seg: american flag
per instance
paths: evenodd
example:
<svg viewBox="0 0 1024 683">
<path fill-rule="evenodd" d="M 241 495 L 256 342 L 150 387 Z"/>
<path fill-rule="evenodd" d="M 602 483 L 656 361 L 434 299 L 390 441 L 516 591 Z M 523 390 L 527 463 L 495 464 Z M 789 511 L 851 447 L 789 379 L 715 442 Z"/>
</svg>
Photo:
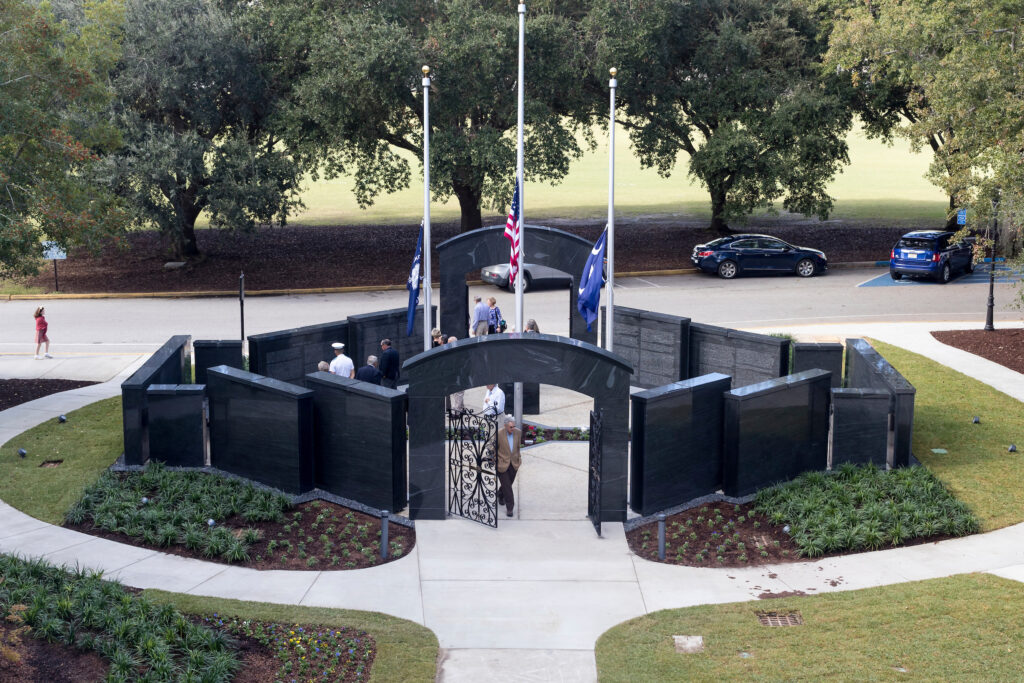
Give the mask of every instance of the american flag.
<svg viewBox="0 0 1024 683">
<path fill-rule="evenodd" d="M 520 257 L 520 215 L 519 182 L 517 181 L 508 218 L 506 224 L 504 234 L 509 240 L 511 244 L 510 249 L 510 257 L 509 284 L 516 283 L 518 277 Z"/>
</svg>

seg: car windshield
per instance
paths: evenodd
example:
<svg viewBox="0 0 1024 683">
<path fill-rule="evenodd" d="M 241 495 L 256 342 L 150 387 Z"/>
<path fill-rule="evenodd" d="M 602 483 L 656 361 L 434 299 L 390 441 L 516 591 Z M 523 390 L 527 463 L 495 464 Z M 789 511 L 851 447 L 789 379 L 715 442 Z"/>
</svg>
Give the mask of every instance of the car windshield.
<svg viewBox="0 0 1024 683">
<path fill-rule="evenodd" d="M 927 238 L 902 238 L 897 245 L 899 248 L 916 249 L 930 250 L 934 249 L 934 240 Z"/>
</svg>

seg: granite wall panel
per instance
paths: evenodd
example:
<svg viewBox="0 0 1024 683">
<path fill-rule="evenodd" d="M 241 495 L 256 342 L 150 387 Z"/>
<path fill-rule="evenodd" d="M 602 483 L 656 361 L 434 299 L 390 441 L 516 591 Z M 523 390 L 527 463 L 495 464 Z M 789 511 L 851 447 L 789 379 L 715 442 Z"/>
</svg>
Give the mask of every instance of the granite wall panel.
<svg viewBox="0 0 1024 683">
<path fill-rule="evenodd" d="M 191 375 L 191 369 L 188 348 L 190 337 L 186 335 L 177 335 L 172 337 L 147 359 L 143 365 L 121 384 L 122 398 L 124 452 L 125 464 L 134 466 L 143 465 L 149 460 L 147 389 L 151 384 L 183 384 Z"/>
<path fill-rule="evenodd" d="M 734 387 L 741 387 L 784 376 L 789 373 L 789 339 L 741 331 L 699 323 L 690 323 L 689 376 L 694 377 L 716 372 L 732 376 Z"/>
<path fill-rule="evenodd" d="M 292 494 L 305 493 L 313 488 L 313 392 L 302 387 L 225 366 L 208 369 L 207 393 L 209 401 L 211 466 L 273 487 Z"/>
<path fill-rule="evenodd" d="M 190 467 L 203 467 L 206 463 L 206 426 L 204 406 L 205 386 L 188 384 L 151 384 L 147 390 L 149 458 L 171 466 Z"/>
<path fill-rule="evenodd" d="M 832 388 L 842 387 L 843 351 L 843 345 L 839 343 L 811 343 L 797 342 L 792 345 L 792 373 L 796 373 L 811 369 L 823 369 L 832 372 L 831 384 Z"/>
<path fill-rule="evenodd" d="M 679 505 L 703 495 L 711 494 L 722 487 L 722 446 L 724 403 L 723 394 L 731 389 L 731 378 L 721 374 L 711 374 L 636 393 L 631 396 L 632 418 L 631 447 L 630 506 L 638 514 L 647 515 Z"/>
<path fill-rule="evenodd" d="M 891 451 L 887 459 L 889 467 L 904 467 L 909 465 L 911 459 L 915 388 L 866 341 L 862 339 L 846 339 L 846 387 L 851 388 L 860 388 L 882 390 L 890 393 L 890 410 L 892 417 Z"/>
<path fill-rule="evenodd" d="M 523 413 L 530 415 L 538 415 L 540 412 L 540 392 L 538 383 L 529 383 L 523 383 Z M 500 387 L 505 394 L 506 398 L 506 403 L 505 412 L 508 414 L 514 414 L 514 382 L 507 382 L 501 383 Z M 481 406 L 466 406 L 477 411 L 480 411 Z"/>
<path fill-rule="evenodd" d="M 241 340 L 195 340 L 193 344 L 195 379 L 195 384 L 206 384 L 206 369 L 219 365 L 225 365 L 239 369 L 243 369 L 243 344 Z"/>
<path fill-rule="evenodd" d="M 690 320 L 683 317 L 620 306 L 615 306 L 613 349 L 615 353 L 633 366 L 635 372 L 632 382 L 634 386 L 648 388 L 663 386 L 689 377 L 689 359 Z M 601 325 L 602 341 L 606 336 L 606 308 L 602 307 Z"/>
<path fill-rule="evenodd" d="M 514 381 L 544 383 L 571 389 L 594 398 L 594 410 L 604 410 L 604 451 L 600 497 L 603 521 L 624 521 L 626 516 L 628 443 L 629 377 L 633 369 L 618 357 L 588 343 L 544 334 L 501 334 L 467 339 L 430 350 L 405 362 L 404 370 L 409 380 L 409 508 L 412 519 L 444 519 L 447 515 L 445 418 L 444 399 L 449 393 L 487 384 Z M 587 502 L 584 496 L 579 502 L 581 516 L 586 512 Z"/>
<path fill-rule="evenodd" d="M 378 509 L 397 511 L 405 508 L 407 495 L 405 393 L 324 372 L 316 372 L 305 377 L 306 385 L 313 391 L 315 456 L 314 479 L 318 488 Z"/>
<path fill-rule="evenodd" d="M 885 468 L 887 459 L 891 394 L 887 391 L 864 389 L 840 389 L 832 388 L 831 393 L 832 420 L 830 438 L 830 464 L 833 469 L 846 462 L 857 464 L 869 463 Z"/>
<path fill-rule="evenodd" d="M 353 360 L 357 368 L 365 365 L 368 355 L 375 355 L 379 358 L 382 352 L 380 342 L 386 338 L 391 339 L 393 347 L 397 350 L 402 361 L 423 352 L 423 305 L 417 308 L 413 336 L 407 336 L 407 307 L 371 313 L 348 316 L 349 334 L 349 355 Z M 437 307 L 432 305 L 431 318 L 431 327 L 436 327 Z M 399 377 L 399 382 L 403 383 L 403 378 Z"/>
<path fill-rule="evenodd" d="M 347 344 L 346 351 L 358 368 L 360 361 L 350 353 L 352 346 L 349 339 L 349 325 L 347 321 L 338 321 L 249 336 L 249 367 L 251 372 L 294 384 L 301 384 L 305 375 L 316 371 L 319 361 L 330 361 L 335 357 L 331 345 L 335 341 Z"/>
<path fill-rule="evenodd" d="M 730 496 L 744 496 L 770 485 L 791 479 L 803 472 L 827 469 L 830 384 L 830 372 L 816 369 L 734 389 L 725 394 L 725 409 L 723 459 L 723 492 Z"/>
</svg>

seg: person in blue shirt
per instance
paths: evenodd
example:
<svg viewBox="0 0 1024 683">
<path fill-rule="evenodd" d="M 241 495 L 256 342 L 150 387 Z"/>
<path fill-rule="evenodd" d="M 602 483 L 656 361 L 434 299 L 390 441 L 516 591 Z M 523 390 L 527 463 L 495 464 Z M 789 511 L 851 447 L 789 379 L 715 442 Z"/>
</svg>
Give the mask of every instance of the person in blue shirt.
<svg viewBox="0 0 1024 683">
<path fill-rule="evenodd" d="M 475 304 L 469 328 L 471 336 L 483 336 L 487 334 L 488 326 L 489 309 L 488 305 L 483 302 L 481 296 L 474 296 Z"/>
</svg>

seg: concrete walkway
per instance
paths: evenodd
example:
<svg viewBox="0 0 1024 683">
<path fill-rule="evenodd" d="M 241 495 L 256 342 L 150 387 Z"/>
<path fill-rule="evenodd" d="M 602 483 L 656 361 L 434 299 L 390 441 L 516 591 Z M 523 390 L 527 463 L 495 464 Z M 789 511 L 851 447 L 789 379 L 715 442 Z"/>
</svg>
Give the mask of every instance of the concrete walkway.
<svg viewBox="0 0 1024 683">
<path fill-rule="evenodd" d="M 417 545 L 407 557 L 381 567 L 352 571 L 258 571 L 188 559 L 116 543 L 45 524 L 0 502 L 0 552 L 44 557 L 51 561 L 102 569 L 111 578 L 132 586 L 230 598 L 380 611 L 424 624 L 436 633 L 443 649 L 438 678 L 445 681 L 596 681 L 593 647 L 598 636 L 617 623 L 661 609 L 750 600 L 767 593 L 800 591 L 811 594 L 870 587 L 982 570 L 1024 582 L 1024 524 L 962 539 L 808 562 L 735 569 L 677 567 L 645 561 L 629 553 L 621 524 L 604 524 L 601 539 L 585 519 L 586 445 L 558 442 L 527 449 L 517 485 L 517 516 L 512 519 L 500 518 L 498 531 L 459 519 L 417 522 Z M 926 354 L 1024 401 L 1024 376 L 933 341 L 927 329 L 951 329 L 953 325 L 915 323 L 896 325 L 820 325 L 789 329 L 804 339 L 868 335 Z M 115 393 L 121 380 L 135 368 L 133 364 L 108 383 L 49 397 L 0 413 L 0 443 L 55 415 Z"/>
</svg>

